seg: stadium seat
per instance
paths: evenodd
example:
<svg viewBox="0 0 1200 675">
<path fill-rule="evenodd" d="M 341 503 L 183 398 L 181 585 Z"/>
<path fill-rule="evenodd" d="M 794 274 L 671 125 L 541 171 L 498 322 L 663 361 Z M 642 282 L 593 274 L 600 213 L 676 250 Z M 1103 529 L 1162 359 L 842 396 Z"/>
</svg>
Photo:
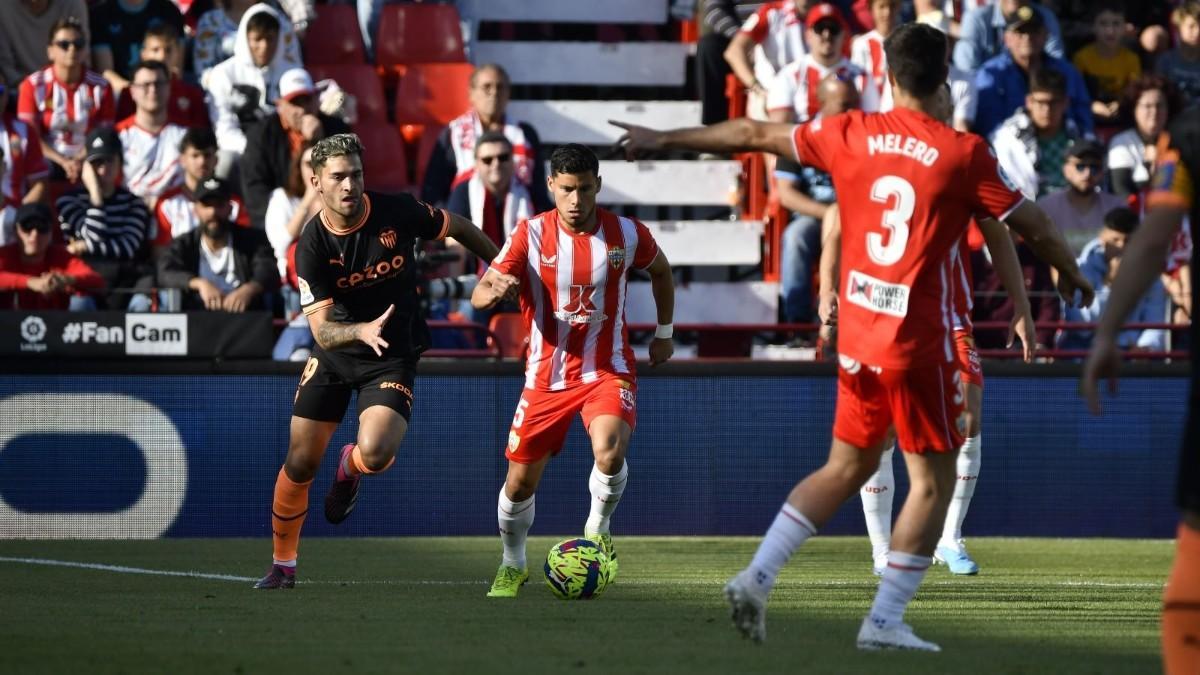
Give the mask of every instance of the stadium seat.
<svg viewBox="0 0 1200 675">
<path fill-rule="evenodd" d="M 414 160 L 414 169 L 412 173 L 414 183 L 420 186 L 423 182 L 424 172 L 429 163 L 430 158 L 436 146 L 437 139 L 441 131 L 439 127 L 428 127 L 420 126 L 418 136 L 415 143 L 416 147 L 416 152 Z M 414 142 L 409 142 L 411 148 Z"/>
<path fill-rule="evenodd" d="M 356 131 L 360 137 L 364 147 L 363 160 L 366 186 L 370 189 L 386 192 L 398 192 L 406 190 L 411 187 L 407 167 L 404 145 L 396 129 L 385 122 L 375 121 L 367 121 L 356 126 Z"/>
<path fill-rule="evenodd" d="M 465 57 L 458 11 L 453 5 L 433 4 L 393 4 L 384 7 L 380 19 L 376 45 L 376 60 L 379 65 L 389 67 L 417 63 L 434 63 L 465 62 Z"/>
<path fill-rule="evenodd" d="M 494 341 L 489 337 L 489 347 L 498 347 L 502 357 L 509 358 L 523 358 L 528 348 L 529 342 L 529 336 L 526 330 L 523 316 L 518 313 L 498 313 L 489 320 L 488 328 L 495 337 Z"/>
<path fill-rule="evenodd" d="M 357 64 L 334 64 L 309 66 L 313 80 L 332 79 L 348 93 L 354 95 L 357 101 L 358 122 L 385 122 L 387 118 L 387 107 L 382 85 L 374 68 L 363 63 Z"/>
<path fill-rule="evenodd" d="M 417 124 L 441 127 L 464 112 L 469 108 L 468 85 L 474 66 L 466 63 L 429 63 L 408 65 L 402 68 L 395 101 L 395 119 L 398 125 Z"/>
<path fill-rule="evenodd" d="M 353 5 L 337 5 L 321 4 L 316 7 L 317 15 L 312 27 L 306 34 L 302 44 L 304 62 L 309 67 L 320 64 L 366 64 L 364 47 L 356 10 Z"/>
</svg>

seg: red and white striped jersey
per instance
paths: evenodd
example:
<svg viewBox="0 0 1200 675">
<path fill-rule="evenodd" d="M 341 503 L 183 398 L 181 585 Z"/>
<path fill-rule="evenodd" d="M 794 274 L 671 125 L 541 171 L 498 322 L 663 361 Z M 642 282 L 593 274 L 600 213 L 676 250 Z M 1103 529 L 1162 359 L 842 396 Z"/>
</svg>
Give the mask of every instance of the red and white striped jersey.
<svg viewBox="0 0 1200 675">
<path fill-rule="evenodd" d="M 143 199 L 160 196 L 168 189 L 181 183 L 183 176 L 179 163 L 180 143 L 187 130 L 179 125 L 167 124 L 157 133 L 149 131 L 137 125 L 134 116 L 130 116 L 115 125 L 123 147 L 123 174 L 126 188 Z"/>
<path fill-rule="evenodd" d="M 28 125 L 18 120 L 6 120 L 0 117 L 0 150 L 3 154 L 3 175 L 0 179 L 0 191 L 6 203 L 20 204 L 30 182 L 45 178 L 48 174 L 48 167 L 45 162 L 39 140 Z"/>
<path fill-rule="evenodd" d="M 823 66 L 810 55 L 806 55 L 798 60 L 785 66 L 769 87 L 766 106 L 768 111 L 784 109 L 794 111 L 796 123 L 802 123 L 815 119 L 820 109 L 817 93 L 820 81 L 830 74 L 835 74 L 841 79 L 851 82 L 860 93 L 860 109 L 866 112 L 876 112 L 879 106 L 878 90 L 869 74 L 863 69 L 844 58 L 832 67 Z"/>
<path fill-rule="evenodd" d="M 886 55 L 883 48 L 884 37 L 876 30 L 871 30 L 870 32 L 854 37 L 851 44 L 851 52 L 850 61 L 868 73 L 871 77 L 877 91 L 878 100 L 882 100 L 887 82 L 887 68 Z"/>
<path fill-rule="evenodd" d="M 757 46 L 754 63 L 756 77 L 765 85 L 771 82 L 774 75 L 786 65 L 806 54 L 808 50 L 804 41 L 804 17 L 798 15 L 794 0 L 777 0 L 765 3 L 743 23 L 740 32 L 749 36 Z"/>
<path fill-rule="evenodd" d="M 148 238 L 155 247 L 169 246 L 173 238 L 189 232 L 199 226 L 199 220 L 194 211 L 192 197 L 185 190 L 184 185 L 180 184 L 167 190 L 161 194 L 155 206 L 155 216 L 151 220 Z M 230 220 L 243 227 L 250 227 L 249 216 L 240 197 L 234 195 L 231 200 L 231 209 Z"/>
<path fill-rule="evenodd" d="M 82 80 L 74 86 L 65 85 L 55 77 L 53 65 L 33 73 L 20 84 L 18 104 L 18 117 L 46 137 L 55 151 L 73 157 L 83 146 L 87 133 L 97 126 L 114 124 L 115 106 L 112 92 L 106 80 L 95 72 L 85 71 Z"/>
<path fill-rule="evenodd" d="M 648 267 L 658 254 L 658 246 L 643 223 L 597 208 L 597 228 L 589 234 L 577 234 L 560 223 L 556 209 L 519 222 L 490 267 L 498 272 L 520 278 L 520 306 L 531 338 L 524 388 L 542 390 L 560 390 L 595 381 L 602 373 L 635 376 L 635 359 L 629 342 L 625 318 L 626 286 L 629 269 Z"/>
</svg>

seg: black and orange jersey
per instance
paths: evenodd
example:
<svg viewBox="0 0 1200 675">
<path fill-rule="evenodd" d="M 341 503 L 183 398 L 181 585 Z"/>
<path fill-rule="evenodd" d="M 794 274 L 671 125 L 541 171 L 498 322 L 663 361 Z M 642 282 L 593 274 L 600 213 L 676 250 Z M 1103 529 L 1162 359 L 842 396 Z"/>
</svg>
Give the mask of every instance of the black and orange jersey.
<svg viewBox="0 0 1200 675">
<path fill-rule="evenodd" d="M 1200 108 L 1191 108 L 1178 116 L 1166 133 L 1160 135 L 1155 173 L 1147 199 L 1147 208 L 1167 206 L 1187 210 L 1191 216 L 1191 222 L 1197 222 L 1197 204 L 1194 179 L 1200 175 Z"/>
<path fill-rule="evenodd" d="M 383 329 L 382 337 L 389 344 L 383 358 L 411 358 L 429 346 L 429 333 L 419 309 L 417 268 L 413 259 L 417 239 L 433 240 L 444 238 L 449 227 L 449 214 L 404 194 L 393 195 L 368 192 L 363 197 L 364 209 L 360 219 L 348 228 L 338 229 L 327 220 L 323 210 L 309 220 L 300 237 L 296 252 L 297 282 L 305 315 L 332 306 L 332 321 L 347 323 L 369 322 L 379 317 L 392 303 L 396 310 Z M 365 344 L 357 343 L 340 351 L 345 354 L 377 359 L 372 349 Z"/>
<path fill-rule="evenodd" d="M 1195 179 L 1200 176 L 1200 107 L 1193 107 L 1177 116 L 1159 142 L 1155 173 L 1146 203 L 1149 210 L 1165 207 L 1182 209 L 1188 213 L 1193 231 L 1200 222 L 1200 199 L 1197 199 Z M 1191 360 L 1192 378 L 1188 420 L 1182 445 L 1177 492 L 1178 505 L 1183 509 L 1200 513 L 1200 410 L 1197 406 L 1200 399 L 1200 361 L 1194 353 Z M 1192 307 L 1196 307 L 1200 297 L 1197 285 L 1200 280 L 1200 261 L 1193 246 L 1191 266 Z M 1193 320 L 1191 324 L 1191 344 L 1194 351 L 1200 343 L 1200 322 Z"/>
</svg>

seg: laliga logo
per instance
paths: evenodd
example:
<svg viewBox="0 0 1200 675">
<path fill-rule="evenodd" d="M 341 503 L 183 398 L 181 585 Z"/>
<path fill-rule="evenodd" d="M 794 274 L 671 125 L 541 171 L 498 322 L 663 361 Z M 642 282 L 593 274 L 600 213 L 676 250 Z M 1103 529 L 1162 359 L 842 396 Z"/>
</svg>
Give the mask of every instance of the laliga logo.
<svg viewBox="0 0 1200 675">
<path fill-rule="evenodd" d="M 47 331 L 47 327 L 43 319 L 37 316 L 29 316 L 24 319 L 20 325 L 21 336 L 27 342 L 40 342 L 45 338 Z"/>
<path fill-rule="evenodd" d="M 139 450 L 145 463 L 146 473 L 144 489 L 135 503 L 120 512 L 80 513 L 68 511 L 30 513 L 14 509 L 0 496 L 0 539 L 18 538 L 45 539 L 158 538 L 167 531 L 182 509 L 188 485 L 188 465 L 185 446 L 171 420 L 155 406 L 143 400 L 119 394 L 20 394 L 0 400 L 6 415 L 6 423 L 0 426 L 0 453 L 19 436 L 51 434 L 106 435 L 127 437 Z"/>
</svg>

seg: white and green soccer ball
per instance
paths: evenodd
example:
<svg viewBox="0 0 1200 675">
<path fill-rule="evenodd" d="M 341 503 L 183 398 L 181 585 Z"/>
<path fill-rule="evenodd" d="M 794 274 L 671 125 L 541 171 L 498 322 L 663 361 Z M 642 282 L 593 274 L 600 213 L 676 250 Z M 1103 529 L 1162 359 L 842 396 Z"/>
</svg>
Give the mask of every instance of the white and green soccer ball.
<svg viewBox="0 0 1200 675">
<path fill-rule="evenodd" d="M 598 542 L 584 538 L 575 538 L 562 541 L 553 546 L 548 553 L 544 569 L 547 584 L 556 597 L 564 600 L 577 599 L 589 599 L 599 596 L 610 581 L 610 560 Z"/>
</svg>

